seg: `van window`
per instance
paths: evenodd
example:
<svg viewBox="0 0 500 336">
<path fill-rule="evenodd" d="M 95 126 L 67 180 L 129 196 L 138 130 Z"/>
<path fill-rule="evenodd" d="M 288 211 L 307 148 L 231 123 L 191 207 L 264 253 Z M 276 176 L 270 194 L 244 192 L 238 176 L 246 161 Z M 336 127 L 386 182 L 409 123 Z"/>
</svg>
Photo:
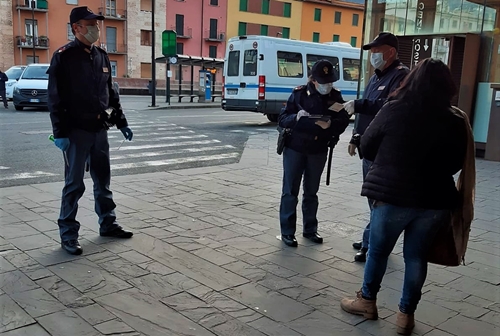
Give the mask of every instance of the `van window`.
<svg viewBox="0 0 500 336">
<path fill-rule="evenodd" d="M 5 72 L 5 73 L 9 79 L 14 79 L 18 80 L 20 77 L 24 69 L 25 68 L 14 68 L 12 67 Z"/>
<path fill-rule="evenodd" d="M 46 66 L 28 66 L 25 70 L 22 75 L 22 79 L 39 79 L 41 80 L 48 79 L 48 75 L 46 72 L 49 66 L 48 65 Z"/>
<path fill-rule="evenodd" d="M 282 77 L 303 78 L 303 65 L 302 54 L 293 52 L 277 51 L 278 67 L 278 76 Z"/>
<path fill-rule="evenodd" d="M 231 51 L 229 52 L 228 61 L 227 72 L 226 76 L 239 76 L 239 69 L 240 51 Z"/>
<path fill-rule="evenodd" d="M 312 55 L 308 54 L 307 57 L 308 75 L 313 66 L 316 62 L 320 60 L 325 59 L 331 62 L 334 68 L 337 72 L 338 75 L 339 73 L 339 59 L 336 57 L 332 56 L 316 55 Z M 340 74 L 338 77 L 340 78 Z"/>
<path fill-rule="evenodd" d="M 359 59 L 352 59 L 344 58 L 342 59 L 343 63 L 343 77 L 344 81 L 358 81 L 359 77 L 360 61 Z"/>
<path fill-rule="evenodd" d="M 246 50 L 244 53 L 244 63 L 243 76 L 256 76 L 257 74 L 257 50 L 253 49 L 251 50 Z"/>
</svg>

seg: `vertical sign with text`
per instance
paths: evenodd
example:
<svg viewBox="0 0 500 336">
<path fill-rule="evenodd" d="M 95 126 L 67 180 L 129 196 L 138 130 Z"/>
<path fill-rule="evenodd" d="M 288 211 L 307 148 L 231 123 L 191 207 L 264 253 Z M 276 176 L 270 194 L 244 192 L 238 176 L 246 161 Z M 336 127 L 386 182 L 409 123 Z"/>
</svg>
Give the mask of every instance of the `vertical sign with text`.
<svg viewBox="0 0 500 336">
<path fill-rule="evenodd" d="M 416 36 L 413 38 L 412 53 L 412 60 L 410 68 L 412 68 L 424 59 L 431 57 L 432 53 L 432 49 L 433 39 L 426 36 Z"/>
</svg>

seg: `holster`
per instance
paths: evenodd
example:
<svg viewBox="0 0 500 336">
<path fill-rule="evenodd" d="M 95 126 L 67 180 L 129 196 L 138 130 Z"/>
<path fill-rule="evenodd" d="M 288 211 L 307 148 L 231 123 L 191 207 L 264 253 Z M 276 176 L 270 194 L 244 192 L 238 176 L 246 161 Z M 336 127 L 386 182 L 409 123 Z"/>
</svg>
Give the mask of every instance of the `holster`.
<svg viewBox="0 0 500 336">
<path fill-rule="evenodd" d="M 283 151 L 286 144 L 286 141 L 289 136 L 291 133 L 291 129 L 287 128 L 283 128 L 279 126 L 278 125 L 277 129 L 279 133 L 277 143 L 277 154 L 280 155 L 281 155 Z"/>
</svg>

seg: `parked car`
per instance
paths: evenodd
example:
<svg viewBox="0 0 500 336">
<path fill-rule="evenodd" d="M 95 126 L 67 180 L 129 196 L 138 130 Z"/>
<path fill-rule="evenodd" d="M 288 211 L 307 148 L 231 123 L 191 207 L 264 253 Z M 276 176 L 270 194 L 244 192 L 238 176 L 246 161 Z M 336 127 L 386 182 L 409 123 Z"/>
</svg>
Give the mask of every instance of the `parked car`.
<svg viewBox="0 0 500 336">
<path fill-rule="evenodd" d="M 13 89 L 15 84 L 20 77 L 22 73 L 26 67 L 25 65 L 17 65 L 9 68 L 5 73 L 7 75 L 8 79 L 6 83 L 6 97 L 8 100 L 12 100 L 13 96 Z"/>
<path fill-rule="evenodd" d="M 23 110 L 26 107 L 38 107 L 47 108 L 48 104 L 48 78 L 47 69 L 49 68 L 49 64 L 42 64 L 38 63 L 28 65 L 17 82 L 14 86 L 13 95 L 13 101 L 15 109 L 19 111 Z"/>
</svg>

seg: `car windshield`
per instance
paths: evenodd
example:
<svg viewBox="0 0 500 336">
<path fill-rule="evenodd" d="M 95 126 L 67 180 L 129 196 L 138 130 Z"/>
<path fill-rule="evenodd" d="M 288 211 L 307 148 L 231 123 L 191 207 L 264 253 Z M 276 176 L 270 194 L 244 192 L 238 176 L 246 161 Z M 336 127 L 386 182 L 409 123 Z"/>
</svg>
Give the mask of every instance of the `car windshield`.
<svg viewBox="0 0 500 336">
<path fill-rule="evenodd" d="M 15 80 L 19 79 L 23 71 L 23 68 L 9 68 L 5 73 L 9 79 L 10 80 Z"/>
<path fill-rule="evenodd" d="M 25 70 L 22 76 L 22 79 L 32 79 L 41 80 L 48 79 L 48 75 L 46 72 L 49 66 L 48 65 L 46 66 L 28 66 Z"/>
</svg>

